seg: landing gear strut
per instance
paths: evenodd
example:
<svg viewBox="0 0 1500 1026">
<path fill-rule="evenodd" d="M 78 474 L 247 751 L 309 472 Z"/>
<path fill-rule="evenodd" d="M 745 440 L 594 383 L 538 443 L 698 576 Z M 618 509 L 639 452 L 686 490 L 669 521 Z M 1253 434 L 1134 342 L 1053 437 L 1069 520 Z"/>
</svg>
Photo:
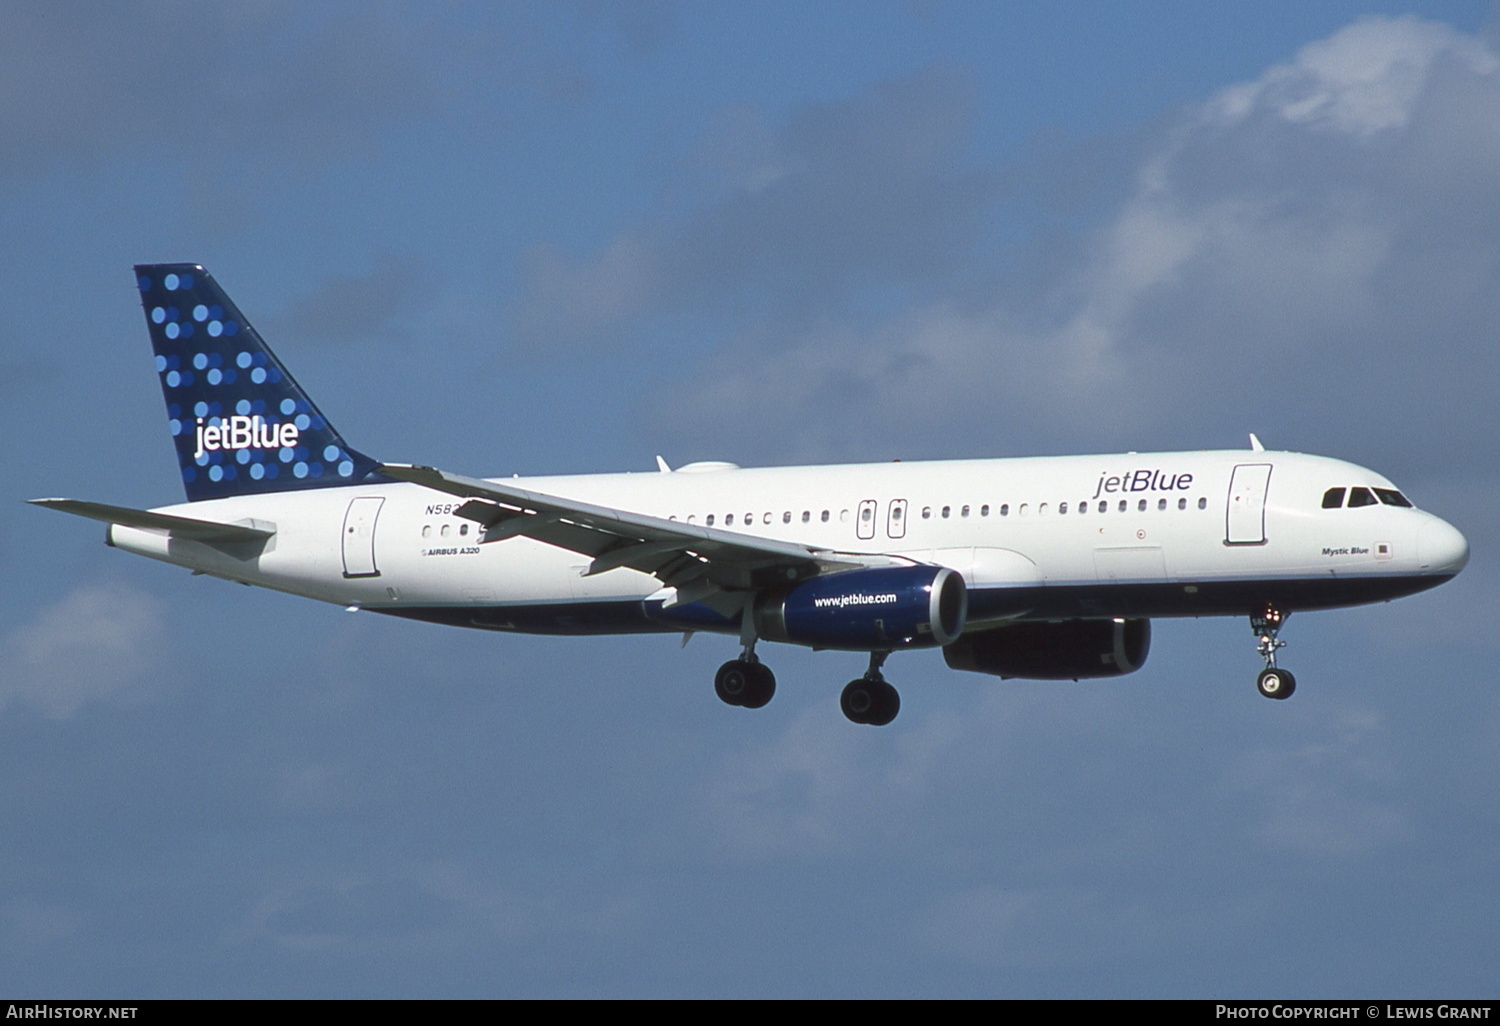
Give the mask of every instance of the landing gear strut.
<svg viewBox="0 0 1500 1026">
<path fill-rule="evenodd" d="M 1277 638 L 1288 614 L 1268 605 L 1262 612 L 1250 615 L 1251 626 L 1258 639 L 1257 652 L 1265 660 L 1266 668 L 1258 675 L 1257 688 L 1264 697 L 1281 700 L 1292 696 L 1296 686 L 1295 678 L 1289 671 L 1276 667 L 1276 651 L 1287 644 Z"/>
<path fill-rule="evenodd" d="M 871 652 L 869 667 L 862 678 L 851 681 L 843 690 L 840 701 L 842 711 L 847 718 L 855 723 L 879 726 L 887 725 L 896 717 L 900 708 L 900 697 L 896 689 L 883 678 L 880 669 L 890 652 Z"/>
<path fill-rule="evenodd" d="M 775 692 L 775 677 L 771 670 L 760 662 L 754 651 L 756 636 L 747 611 L 744 618 L 745 626 L 742 630 L 743 651 L 740 658 L 727 662 L 720 667 L 715 676 L 715 690 L 720 699 L 729 705 L 758 709 L 769 703 Z"/>
</svg>

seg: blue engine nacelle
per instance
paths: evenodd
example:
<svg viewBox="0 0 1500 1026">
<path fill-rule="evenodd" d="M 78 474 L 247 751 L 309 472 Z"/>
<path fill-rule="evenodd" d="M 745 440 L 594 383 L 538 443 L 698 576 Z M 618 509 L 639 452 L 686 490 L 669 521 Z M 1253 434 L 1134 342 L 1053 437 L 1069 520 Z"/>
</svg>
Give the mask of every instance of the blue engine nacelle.
<svg viewBox="0 0 1500 1026">
<path fill-rule="evenodd" d="M 946 567 L 911 566 L 854 570 L 811 579 L 775 590 L 755 604 L 757 634 L 766 640 L 795 643 L 820 648 L 864 651 L 943 646 L 956 641 L 964 630 L 967 612 L 967 592 L 962 575 Z"/>
</svg>

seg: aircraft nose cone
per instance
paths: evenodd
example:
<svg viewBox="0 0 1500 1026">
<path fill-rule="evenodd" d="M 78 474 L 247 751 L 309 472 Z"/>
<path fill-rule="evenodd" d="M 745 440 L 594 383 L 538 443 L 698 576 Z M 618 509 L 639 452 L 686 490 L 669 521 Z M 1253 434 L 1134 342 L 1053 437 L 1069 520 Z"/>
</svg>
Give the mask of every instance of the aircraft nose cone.
<svg viewBox="0 0 1500 1026">
<path fill-rule="evenodd" d="M 1442 520 L 1434 518 L 1421 528 L 1418 538 L 1418 554 L 1422 569 L 1434 572 L 1456 573 L 1463 569 L 1469 559 L 1469 546 L 1463 535 L 1454 527 Z"/>
</svg>

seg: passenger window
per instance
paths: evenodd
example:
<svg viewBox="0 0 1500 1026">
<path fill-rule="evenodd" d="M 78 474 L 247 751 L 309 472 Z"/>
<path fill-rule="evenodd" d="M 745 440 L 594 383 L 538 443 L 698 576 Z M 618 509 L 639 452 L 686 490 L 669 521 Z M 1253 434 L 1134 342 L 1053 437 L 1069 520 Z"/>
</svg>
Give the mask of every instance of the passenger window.
<svg viewBox="0 0 1500 1026">
<path fill-rule="evenodd" d="M 968 505 L 964 505 L 961 509 L 960 515 L 965 518 L 969 517 L 970 513 L 970 508 Z"/>
<path fill-rule="evenodd" d="M 1107 512 L 1108 506 L 1108 502 L 1104 500 L 1100 500 L 1098 504 L 1098 512 L 1103 513 Z"/>
<path fill-rule="evenodd" d="M 930 519 L 932 512 L 931 507 L 923 507 L 922 514 L 921 514 L 923 519 Z"/>
<path fill-rule="evenodd" d="M 1206 497 L 1200 497 L 1198 501 L 1198 508 L 1202 510 L 1206 509 L 1207 505 Z"/>
<path fill-rule="evenodd" d="M 430 537 L 431 531 L 431 525 L 424 525 L 421 532 L 421 536 L 424 538 Z"/>
<path fill-rule="evenodd" d="M 1388 505 L 1407 508 L 1413 508 L 1413 504 L 1399 491 L 1388 489 L 1375 488 L 1374 491 L 1382 503 Z"/>
<path fill-rule="evenodd" d="M 1118 512 L 1126 512 L 1128 508 L 1128 500 L 1120 500 L 1118 507 Z"/>
<path fill-rule="evenodd" d="M 1187 499 L 1184 497 L 1179 499 L 1178 506 L 1178 510 L 1185 510 L 1187 507 Z"/>
<path fill-rule="evenodd" d="M 951 513 L 951 507 L 947 506 L 943 506 L 941 512 L 941 517 L 945 519 L 949 518 Z"/>
<path fill-rule="evenodd" d="M 1008 516 L 1009 510 L 1009 504 L 1001 504 L 999 512 L 1002 517 Z"/>
<path fill-rule="evenodd" d="M 823 523 L 828 523 L 830 520 L 830 511 L 826 509 L 821 512 L 821 518 L 820 518 Z"/>
<path fill-rule="evenodd" d="M 1088 501 L 1079 502 L 1077 509 L 1079 514 L 1087 514 L 1089 507 Z"/>
<path fill-rule="evenodd" d="M 873 514 L 872 508 L 868 506 L 863 506 L 860 512 L 860 517 L 861 521 L 867 523 L 871 521 Z"/>
<path fill-rule="evenodd" d="M 1041 503 L 1038 508 L 1038 515 L 1045 515 L 1048 511 L 1048 503 Z"/>
<path fill-rule="evenodd" d="M 753 525 L 754 521 L 753 513 L 746 513 L 743 522 L 747 527 Z"/>
<path fill-rule="evenodd" d="M 990 510 L 989 504 L 983 504 L 980 509 L 980 517 L 988 517 Z"/>
<path fill-rule="evenodd" d="M 450 532 L 450 525 L 445 524 L 440 527 L 440 533 L 442 537 L 448 537 Z"/>
<path fill-rule="evenodd" d="M 715 523 L 715 514 L 707 514 L 705 522 L 707 526 L 713 526 Z"/>
<path fill-rule="evenodd" d="M 1167 508 L 1167 499 L 1161 498 L 1158 503 L 1158 511 L 1165 511 Z"/>
<path fill-rule="evenodd" d="M 1023 517 L 1027 515 L 1028 511 L 1028 504 L 1022 503 L 1018 508 L 1018 515 Z"/>
<path fill-rule="evenodd" d="M 847 523 L 850 516 L 850 512 L 847 508 L 840 511 L 839 518 L 841 523 Z"/>
<path fill-rule="evenodd" d="M 1324 494 L 1322 501 L 1322 508 L 1327 509 L 1341 508 L 1343 504 L 1346 489 L 1342 487 L 1335 487 L 1327 490 Z"/>
<path fill-rule="evenodd" d="M 773 514 L 768 511 L 763 516 L 763 524 L 767 525 L 771 524 L 773 518 Z"/>
<path fill-rule="evenodd" d="M 1138 504 L 1138 512 L 1143 512 L 1147 510 L 1147 500 L 1141 499 Z"/>
<path fill-rule="evenodd" d="M 725 526 L 734 524 L 734 514 L 726 514 L 724 520 Z"/>
<path fill-rule="evenodd" d="M 1058 511 L 1060 515 L 1068 513 L 1068 504 L 1065 502 L 1059 504 Z"/>
<path fill-rule="evenodd" d="M 790 511 L 784 511 L 782 520 L 783 524 L 790 524 L 792 520 L 792 515 Z"/>
<path fill-rule="evenodd" d="M 809 523 L 811 519 L 811 513 L 807 510 L 802 511 L 801 521 L 804 523 Z"/>
<path fill-rule="evenodd" d="M 469 529 L 469 525 L 466 523 L 461 525 L 460 524 L 459 533 L 460 536 L 467 536 Z"/>
<path fill-rule="evenodd" d="M 1350 508 L 1360 507 L 1374 505 L 1378 502 L 1368 488 L 1360 487 L 1351 488 L 1348 504 Z"/>
</svg>

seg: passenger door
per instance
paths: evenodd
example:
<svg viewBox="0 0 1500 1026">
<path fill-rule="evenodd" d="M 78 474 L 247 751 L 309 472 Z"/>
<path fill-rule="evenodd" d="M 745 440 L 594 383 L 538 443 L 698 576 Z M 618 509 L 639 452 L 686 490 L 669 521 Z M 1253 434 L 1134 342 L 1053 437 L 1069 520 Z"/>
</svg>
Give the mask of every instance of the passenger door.
<svg viewBox="0 0 1500 1026">
<path fill-rule="evenodd" d="M 1226 520 L 1226 543 L 1232 545 L 1265 544 L 1264 513 L 1272 464 L 1248 464 L 1235 466 L 1229 490 Z"/>
<path fill-rule="evenodd" d="M 384 498 L 378 497 L 360 497 L 352 500 L 343 523 L 342 548 L 345 578 L 380 576 L 375 559 L 374 535 L 376 523 Z"/>
</svg>

